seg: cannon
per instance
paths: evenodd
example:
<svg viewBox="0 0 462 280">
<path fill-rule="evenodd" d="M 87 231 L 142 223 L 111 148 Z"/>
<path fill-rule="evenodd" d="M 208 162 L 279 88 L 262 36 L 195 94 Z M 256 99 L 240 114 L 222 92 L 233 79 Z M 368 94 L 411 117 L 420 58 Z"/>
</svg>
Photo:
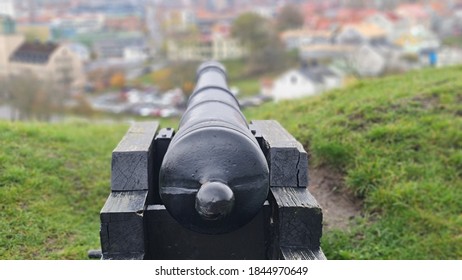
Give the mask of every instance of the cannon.
<svg viewBox="0 0 462 280">
<path fill-rule="evenodd" d="M 319 245 L 322 232 L 322 209 L 308 190 L 308 156 L 302 145 L 275 120 L 252 120 L 249 124 L 240 109 L 238 101 L 228 88 L 225 68 L 219 62 L 205 62 L 197 70 L 197 82 L 180 122 L 177 133 L 173 128 L 160 128 L 157 121 L 135 122 L 112 153 L 111 192 L 100 213 L 101 226 L 100 233 L 102 259 L 326 259 Z"/>
<path fill-rule="evenodd" d="M 179 130 L 173 138 L 165 155 L 160 170 L 159 190 L 161 199 L 169 213 L 182 225 L 194 231 L 212 234 L 226 233 L 241 227 L 251 221 L 262 207 L 267 197 L 269 188 L 269 169 L 264 155 L 255 137 L 252 133 L 234 95 L 228 90 L 224 66 L 214 62 L 202 64 L 197 71 L 197 85 L 189 99 L 187 108 L 180 121 Z"/>
</svg>

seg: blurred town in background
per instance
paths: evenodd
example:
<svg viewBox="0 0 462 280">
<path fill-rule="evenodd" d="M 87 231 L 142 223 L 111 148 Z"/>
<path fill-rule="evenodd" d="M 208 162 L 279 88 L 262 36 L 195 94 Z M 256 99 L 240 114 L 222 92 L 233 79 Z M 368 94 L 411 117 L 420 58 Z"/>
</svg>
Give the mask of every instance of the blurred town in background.
<svg viewBox="0 0 462 280">
<path fill-rule="evenodd" d="M 439 67 L 462 63 L 462 0 L 437 1 L 373 0 L 109 0 L 0 0 L 0 119 L 16 120 L 58 121 L 70 116 L 113 119 L 180 116 L 194 85 L 195 69 L 201 61 L 212 59 L 223 62 L 228 70 L 231 90 L 237 97 L 243 107 L 320 94 L 329 90 L 346 86 L 362 79 L 400 73 L 425 67 Z"/>
</svg>

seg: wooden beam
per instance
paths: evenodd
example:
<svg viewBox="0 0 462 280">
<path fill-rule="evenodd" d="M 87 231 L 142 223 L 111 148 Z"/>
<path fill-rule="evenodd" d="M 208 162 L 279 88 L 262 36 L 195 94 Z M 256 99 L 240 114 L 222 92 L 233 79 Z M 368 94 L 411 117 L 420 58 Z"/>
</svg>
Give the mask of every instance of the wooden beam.
<svg viewBox="0 0 462 280">
<path fill-rule="evenodd" d="M 145 242 L 143 218 L 148 191 L 126 191 L 124 192 L 112 192 L 109 196 L 100 214 L 101 224 L 100 233 L 103 259 L 143 259 L 145 252 Z"/>
<path fill-rule="evenodd" d="M 135 122 L 130 128 L 113 152 L 112 157 L 111 187 L 112 191 L 121 191 L 148 190 L 153 175 L 152 172 L 154 145 L 153 143 L 155 135 L 159 126 L 159 122 Z"/>
<path fill-rule="evenodd" d="M 272 120 L 252 120 L 250 127 L 259 142 L 268 162 L 270 171 L 270 187 L 299 187 L 306 188 L 308 185 L 308 156 L 302 145 L 276 121 Z"/>
<path fill-rule="evenodd" d="M 286 187 L 271 187 L 270 203 L 276 206 L 276 212 L 274 216 L 277 228 L 278 236 L 277 236 L 279 247 L 303 248 L 315 251 L 320 249 L 320 241 L 322 234 L 322 209 L 314 198 L 307 189 Z"/>
</svg>

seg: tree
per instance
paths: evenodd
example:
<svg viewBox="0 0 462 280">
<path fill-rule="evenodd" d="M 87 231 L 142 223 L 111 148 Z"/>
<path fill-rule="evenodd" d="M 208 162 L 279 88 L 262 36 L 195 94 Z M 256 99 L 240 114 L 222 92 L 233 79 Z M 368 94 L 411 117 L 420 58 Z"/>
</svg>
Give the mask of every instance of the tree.
<svg viewBox="0 0 462 280">
<path fill-rule="evenodd" d="M 124 87 L 125 85 L 125 77 L 124 73 L 120 72 L 117 72 L 113 74 L 110 79 L 110 86 L 114 88 L 119 88 L 119 89 Z"/>
<path fill-rule="evenodd" d="M 10 77 L 6 84 L 6 101 L 16 112 L 11 116 L 12 120 L 18 119 L 23 120 L 35 119 L 43 121 L 49 121 L 53 113 L 57 113 L 62 111 L 63 101 L 65 97 L 65 91 L 56 83 L 49 80 L 44 81 L 39 79 L 32 73 L 23 73 Z"/>
<path fill-rule="evenodd" d="M 7 85 L 8 91 L 8 102 L 18 113 L 17 117 L 21 120 L 30 119 L 32 116 L 33 105 L 35 97 L 37 91 L 40 87 L 40 82 L 36 76 L 30 73 L 28 75 L 24 74 L 12 76 L 9 80 Z"/>
<path fill-rule="evenodd" d="M 195 78 L 197 67 L 199 66 L 197 62 L 191 61 L 186 61 L 182 62 L 178 62 L 172 65 L 172 81 L 176 86 L 180 87 L 185 94 L 191 94 L 195 83 Z"/>
<path fill-rule="evenodd" d="M 303 15 L 297 7 L 292 5 L 285 5 L 281 10 L 276 19 L 276 29 L 280 32 L 291 29 L 294 29 L 302 27 L 304 23 L 304 19 Z"/>
<path fill-rule="evenodd" d="M 152 79 L 154 83 L 159 89 L 161 91 L 165 91 L 170 89 L 173 88 L 173 84 L 171 80 L 172 73 L 172 69 L 170 68 L 164 68 L 153 72 L 152 75 Z"/>
<path fill-rule="evenodd" d="M 154 84 L 162 91 L 165 91 L 177 87 L 181 88 L 186 94 L 190 94 L 192 92 L 195 79 L 195 73 L 198 66 L 196 62 L 188 62 L 178 62 L 174 63 L 167 68 L 164 68 L 153 72 L 152 76 Z"/>
<path fill-rule="evenodd" d="M 254 52 L 268 44 L 271 32 L 268 20 L 255 13 L 244 13 L 237 18 L 234 22 L 232 26 L 232 36 L 236 38 L 244 45 L 249 49 L 251 53 Z"/>
<path fill-rule="evenodd" d="M 247 74 L 253 75 L 278 70 L 285 67 L 285 51 L 283 46 L 279 39 L 277 34 L 273 28 L 271 28 L 271 23 L 266 19 L 254 13 L 244 13 L 235 20 L 232 27 L 232 35 L 240 41 L 243 46 L 247 48 L 249 52 L 249 56 L 247 60 Z"/>
<path fill-rule="evenodd" d="M 98 91 L 102 91 L 106 89 L 110 86 L 117 87 L 123 87 L 126 83 L 125 77 L 122 69 L 118 68 L 111 68 L 107 69 L 99 68 L 94 70 L 93 70 L 87 74 L 88 80 L 94 87 Z"/>
</svg>

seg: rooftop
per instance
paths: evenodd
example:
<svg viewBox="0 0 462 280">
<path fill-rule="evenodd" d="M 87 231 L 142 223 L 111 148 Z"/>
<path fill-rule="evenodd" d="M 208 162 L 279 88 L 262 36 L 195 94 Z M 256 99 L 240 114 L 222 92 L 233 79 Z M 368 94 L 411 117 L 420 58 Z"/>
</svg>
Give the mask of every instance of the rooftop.
<svg viewBox="0 0 462 280">
<path fill-rule="evenodd" d="M 319 83 L 323 83 L 325 77 L 333 77 L 337 75 L 328 68 L 324 66 L 316 65 L 317 66 L 306 67 L 298 70 L 304 77 L 315 82 Z"/>
<path fill-rule="evenodd" d="M 326 37 L 330 38 L 333 34 L 333 32 L 328 30 L 323 30 L 303 29 L 295 29 L 293 30 L 288 30 L 282 33 L 281 36 L 284 39 L 292 37 Z"/>
<path fill-rule="evenodd" d="M 369 38 L 380 37 L 386 36 L 386 31 L 378 26 L 374 24 L 368 23 L 360 23 L 358 24 L 350 24 L 342 28 L 345 29 L 351 28 L 356 30 L 362 35 Z"/>
<path fill-rule="evenodd" d="M 10 61 L 15 62 L 19 62 L 41 64 L 46 64 L 52 54 L 60 45 L 51 42 L 47 43 L 35 42 L 24 42 L 10 57 Z"/>
</svg>

